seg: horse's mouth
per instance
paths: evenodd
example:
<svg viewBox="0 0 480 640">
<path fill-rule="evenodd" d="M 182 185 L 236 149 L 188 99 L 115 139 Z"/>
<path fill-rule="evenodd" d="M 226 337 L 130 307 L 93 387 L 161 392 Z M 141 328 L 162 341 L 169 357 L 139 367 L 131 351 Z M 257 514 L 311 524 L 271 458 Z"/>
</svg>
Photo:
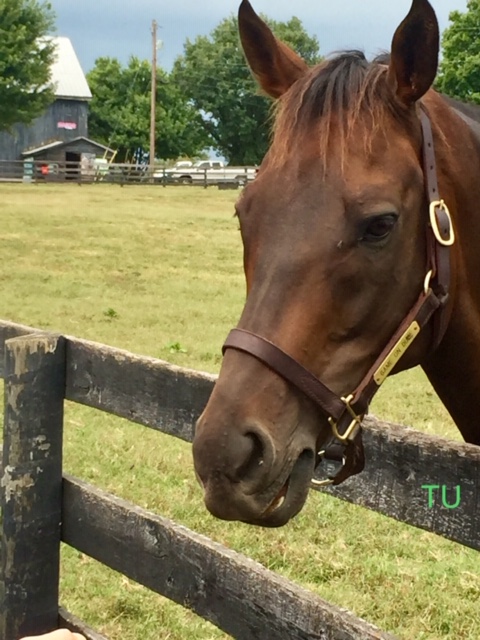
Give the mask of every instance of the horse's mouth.
<svg viewBox="0 0 480 640">
<path fill-rule="evenodd" d="M 273 513 L 278 509 L 284 504 L 287 493 L 290 480 L 290 476 L 289 476 L 277 495 L 272 502 L 268 508 L 264 511 L 263 516 L 267 517 Z"/>
<path fill-rule="evenodd" d="M 314 467 L 314 456 L 312 451 L 308 450 L 304 450 L 299 456 L 290 474 L 266 509 L 261 514 L 260 518 L 254 520 L 248 520 L 249 523 L 267 527 L 276 527 L 283 526 L 301 510 L 307 498 L 311 479 L 313 475 Z"/>
<path fill-rule="evenodd" d="M 219 474 L 213 475 L 204 482 L 197 474 L 204 491 L 204 496 L 206 507 L 213 516 L 226 520 L 237 520 L 248 524 L 266 527 L 279 527 L 284 525 L 301 510 L 307 498 L 312 477 L 313 477 L 315 457 L 312 450 L 306 449 L 300 453 L 291 470 L 286 469 L 267 490 L 256 492 L 245 491 L 245 487 L 240 483 L 225 482 L 225 477 Z"/>
</svg>

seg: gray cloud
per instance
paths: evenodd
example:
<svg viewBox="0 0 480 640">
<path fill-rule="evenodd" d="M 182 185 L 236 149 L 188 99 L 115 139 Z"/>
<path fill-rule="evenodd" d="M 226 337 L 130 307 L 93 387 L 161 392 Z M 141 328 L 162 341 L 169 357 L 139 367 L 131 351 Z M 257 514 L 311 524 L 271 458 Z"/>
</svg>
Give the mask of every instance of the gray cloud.
<svg viewBox="0 0 480 640">
<path fill-rule="evenodd" d="M 160 24 L 159 37 L 164 43 L 159 55 L 159 61 L 165 68 L 170 68 L 173 61 L 182 51 L 186 38 L 194 39 L 196 35 L 207 34 L 225 17 L 237 11 L 240 0 L 134 0 L 83 0 L 77 3 L 70 0 L 53 0 L 52 4 L 57 16 L 57 33 L 71 38 L 84 70 L 89 71 L 98 56 L 113 56 L 125 63 L 132 54 L 142 58 L 149 58 L 151 54 L 150 24 L 153 18 Z M 384 0 L 369 0 L 368 4 L 354 0 L 337 0 L 321 3 L 308 0 L 251 0 L 256 10 L 278 20 L 286 20 L 293 14 L 300 18 L 308 31 L 318 37 L 323 54 L 346 48 L 361 48 L 370 55 L 382 50 L 388 50 L 394 30 L 409 10 L 411 0 L 400 0 L 391 3 Z M 433 2 L 442 31 L 447 25 L 449 12 L 453 10 L 466 11 L 466 0 L 438 0 Z"/>
</svg>

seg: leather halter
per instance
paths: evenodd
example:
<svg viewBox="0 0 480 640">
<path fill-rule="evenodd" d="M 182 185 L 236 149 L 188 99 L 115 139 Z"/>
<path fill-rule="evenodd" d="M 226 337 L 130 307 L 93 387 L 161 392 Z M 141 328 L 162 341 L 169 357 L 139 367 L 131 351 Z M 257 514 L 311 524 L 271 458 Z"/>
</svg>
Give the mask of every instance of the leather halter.
<svg viewBox="0 0 480 640">
<path fill-rule="evenodd" d="M 361 424 L 373 397 L 396 364 L 421 331 L 433 319 L 433 351 L 439 345 L 447 328 L 448 316 L 445 310 L 449 294 L 450 274 L 450 247 L 455 240 L 451 218 L 447 207 L 439 195 L 436 164 L 431 123 L 425 109 L 421 104 L 420 117 L 423 139 L 423 167 L 426 191 L 429 207 L 426 224 L 427 264 L 424 286 L 415 303 L 389 341 L 354 391 L 346 397 L 340 397 L 332 391 L 313 374 L 281 349 L 263 337 L 241 329 L 232 329 L 224 344 L 223 353 L 229 347 L 252 355 L 301 391 L 316 404 L 327 417 L 332 431 L 332 437 L 328 447 L 318 453 L 319 459 L 341 461 L 341 468 L 334 476 L 321 481 L 311 480 L 317 485 L 338 484 L 350 476 L 363 470 L 364 464 L 363 447 L 361 437 Z"/>
</svg>

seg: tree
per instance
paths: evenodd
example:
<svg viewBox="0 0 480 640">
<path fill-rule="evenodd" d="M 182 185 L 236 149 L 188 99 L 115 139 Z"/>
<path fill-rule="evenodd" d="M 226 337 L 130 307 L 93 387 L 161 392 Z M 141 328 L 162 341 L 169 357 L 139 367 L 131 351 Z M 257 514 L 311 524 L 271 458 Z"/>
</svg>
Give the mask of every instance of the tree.
<svg viewBox="0 0 480 640">
<path fill-rule="evenodd" d="M 443 52 L 443 57 L 436 86 L 441 91 L 457 99 L 480 103 L 480 0 L 468 0 L 467 5 L 467 11 L 463 13 L 456 11 L 450 13 L 449 18 L 452 24 L 445 30 L 442 38 Z"/>
<path fill-rule="evenodd" d="M 199 36 L 193 41 L 187 40 L 184 46 L 184 53 L 175 61 L 172 77 L 202 116 L 202 127 L 211 139 L 211 145 L 222 154 L 233 164 L 259 164 L 268 147 L 269 140 L 271 100 L 261 95 L 245 61 L 239 40 L 237 19 L 233 16 L 224 20 L 207 36 Z M 277 36 L 288 44 L 309 63 L 313 64 L 319 61 L 319 47 L 317 39 L 308 35 L 299 19 L 294 17 L 284 24 L 263 17 Z"/>
<path fill-rule="evenodd" d="M 105 144 L 118 149 L 120 161 L 139 147 L 147 152 L 149 146 L 151 74 L 151 62 L 132 57 L 127 66 L 123 67 L 117 59 L 105 57 L 97 59 L 93 69 L 86 75 L 93 97 L 90 105 L 89 134 Z M 207 143 L 207 139 L 200 126 L 200 117 L 193 108 L 185 99 L 163 70 L 158 69 L 157 75 L 156 148 L 156 155 L 162 158 L 176 158 L 181 155 L 194 156 L 204 148 Z"/>
<path fill-rule="evenodd" d="M 28 123 L 41 114 L 54 98 L 54 90 L 50 83 L 51 66 L 55 58 L 55 44 L 46 36 L 54 29 L 54 16 L 50 3 L 33 0 L 0 0 L 0 130 L 6 130 L 16 123 Z"/>
</svg>

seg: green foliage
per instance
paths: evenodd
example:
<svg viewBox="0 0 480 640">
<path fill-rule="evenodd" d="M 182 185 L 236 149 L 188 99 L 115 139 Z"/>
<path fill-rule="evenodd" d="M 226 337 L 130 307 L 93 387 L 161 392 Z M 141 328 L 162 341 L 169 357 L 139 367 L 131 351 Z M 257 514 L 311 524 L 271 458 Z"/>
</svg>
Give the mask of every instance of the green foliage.
<svg viewBox="0 0 480 640">
<path fill-rule="evenodd" d="M 439 78 L 436 85 L 439 90 L 455 98 L 472 102 L 480 103 L 480 0 L 468 0 L 467 5 L 467 11 L 463 13 L 458 11 L 451 12 L 449 17 L 452 24 L 444 32 L 442 41 L 443 49 L 443 58 L 440 68 Z"/>
<path fill-rule="evenodd" d="M 93 96 L 90 106 L 89 131 L 91 136 L 107 145 L 119 150 L 118 160 L 124 159 L 128 153 L 139 147 L 148 150 L 149 146 L 151 87 L 151 62 L 132 57 L 127 66 L 123 67 L 117 59 L 104 57 L 98 59 L 87 77 Z M 176 158 L 181 155 L 194 156 L 204 148 L 207 142 L 205 135 L 199 126 L 194 126 L 196 119 L 200 124 L 200 118 L 192 106 L 188 104 L 176 86 L 170 82 L 166 73 L 159 68 L 157 73 L 156 156 L 163 158 Z"/>
<path fill-rule="evenodd" d="M 28 123 L 40 115 L 54 98 L 53 88 L 50 84 L 50 70 L 55 54 L 55 46 L 46 36 L 54 29 L 54 16 L 50 3 L 33 0 L 0 0 L 0 130 L 6 130 L 16 123 Z"/>
<path fill-rule="evenodd" d="M 232 16 L 222 21 L 209 36 L 199 36 L 193 42 L 188 39 L 184 46 L 184 54 L 176 60 L 172 74 L 174 80 L 202 115 L 202 126 L 211 139 L 211 145 L 221 153 L 233 164 L 259 164 L 268 148 L 271 100 L 261 95 L 245 61 L 239 40 L 237 19 Z M 287 23 L 275 22 L 264 17 L 277 36 L 288 44 L 309 63 L 313 64 L 319 61 L 319 45 L 316 38 L 308 35 L 299 19 L 293 16 Z"/>
<path fill-rule="evenodd" d="M 110 320 L 116 319 L 120 316 L 119 315 L 112 307 L 109 308 L 103 312 L 103 315 Z"/>
<path fill-rule="evenodd" d="M 182 353 L 186 354 L 187 350 L 183 348 L 181 344 L 178 342 L 173 342 L 168 345 L 168 349 L 170 353 Z"/>
</svg>

